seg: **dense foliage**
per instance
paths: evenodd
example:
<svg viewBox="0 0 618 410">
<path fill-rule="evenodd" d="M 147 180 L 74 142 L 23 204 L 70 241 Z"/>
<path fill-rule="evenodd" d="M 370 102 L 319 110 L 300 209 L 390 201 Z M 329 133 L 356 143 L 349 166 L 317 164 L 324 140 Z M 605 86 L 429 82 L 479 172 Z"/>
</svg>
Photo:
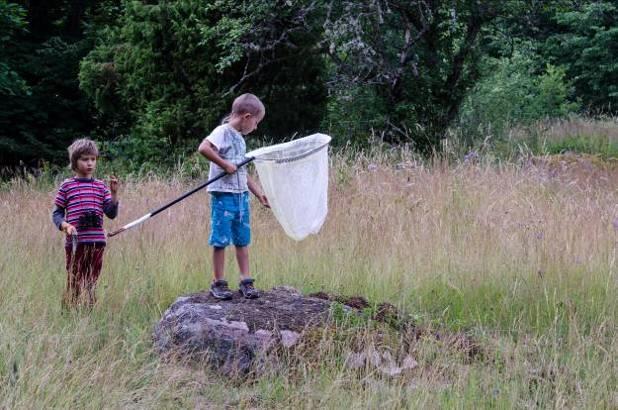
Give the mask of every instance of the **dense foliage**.
<svg viewBox="0 0 618 410">
<path fill-rule="evenodd" d="M 203 138 L 206 131 L 218 124 L 225 115 L 235 95 L 250 91 L 262 97 L 269 113 L 262 129 L 268 136 L 282 138 L 296 131 L 302 132 L 316 127 L 321 118 L 326 98 L 324 81 L 325 69 L 321 56 L 313 51 L 319 37 L 302 17 L 305 10 L 291 1 L 279 8 L 275 2 L 244 3 L 231 0 L 206 5 L 200 0 L 153 3 L 128 2 L 115 25 L 103 27 L 98 34 L 98 44 L 81 65 L 80 79 L 82 88 L 93 100 L 98 110 L 109 117 L 109 121 L 124 125 L 120 131 L 132 136 L 117 147 L 121 153 L 139 160 L 146 160 L 167 147 L 189 145 L 188 149 L 194 149 L 198 138 Z"/>
<path fill-rule="evenodd" d="M 549 36 L 543 47 L 543 51 L 550 63 L 565 67 L 567 76 L 572 80 L 578 95 L 586 106 L 598 111 L 608 111 L 615 112 L 618 105 L 618 63 L 615 59 L 618 55 L 618 3 L 601 1 L 583 5 L 576 9 L 559 12 L 554 17 L 558 29 Z"/>
<path fill-rule="evenodd" d="M 250 91 L 264 99 L 268 114 L 257 135 L 275 141 L 319 130 L 333 134 L 336 143 L 366 144 L 375 135 L 393 143 L 407 143 L 424 152 L 436 149 L 450 128 L 458 127 L 471 143 L 491 129 L 497 132 L 510 125 L 550 117 L 560 117 L 579 110 L 615 114 L 618 100 L 618 10 L 613 1 L 459 0 L 455 1 L 343 0 L 268 0 L 256 2 L 181 0 L 149 1 L 125 0 L 86 0 L 14 1 L 0 0 L 0 165 L 36 164 L 41 160 L 64 163 L 64 150 L 73 138 L 88 134 L 105 143 L 107 155 L 121 157 L 137 166 L 145 162 L 173 161 L 175 156 L 193 151 L 198 141 L 225 116 L 233 96 Z"/>
<path fill-rule="evenodd" d="M 87 10 L 85 1 L 71 1 L 51 0 L 47 1 L 30 1 L 19 4 L 0 2 L 4 21 L 0 30 L 3 44 L 0 63 L 3 68 L 3 85 L 0 89 L 0 162 L 4 165 L 14 165 L 20 162 L 36 166 L 39 159 L 50 159 L 65 162 L 65 147 L 77 136 L 91 131 L 93 122 L 87 98 L 79 89 L 78 76 L 80 60 L 87 55 L 91 47 L 83 32 Z M 7 20 L 13 23 L 6 24 Z"/>
</svg>

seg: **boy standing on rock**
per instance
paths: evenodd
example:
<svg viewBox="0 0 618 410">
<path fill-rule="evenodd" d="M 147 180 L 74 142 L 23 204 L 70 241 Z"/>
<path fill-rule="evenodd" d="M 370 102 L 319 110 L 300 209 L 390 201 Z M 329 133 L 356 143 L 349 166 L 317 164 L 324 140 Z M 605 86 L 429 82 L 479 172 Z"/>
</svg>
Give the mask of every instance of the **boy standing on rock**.
<svg viewBox="0 0 618 410">
<path fill-rule="evenodd" d="M 265 106 L 254 94 L 243 94 L 234 100 L 231 113 L 223 124 L 214 129 L 201 143 L 197 150 L 211 162 L 209 180 L 224 171 L 229 174 L 209 185 L 208 190 L 211 195 L 211 231 L 208 244 L 213 247 L 213 268 L 214 278 L 209 292 L 217 299 L 232 299 L 232 294 L 224 277 L 225 249 L 230 243 L 235 245 L 237 262 L 240 272 L 239 289 L 243 296 L 250 299 L 259 297 L 249 270 L 249 255 L 248 248 L 251 238 L 248 190 L 252 192 L 263 206 L 269 207 L 268 200 L 260 188 L 247 173 L 246 168 L 237 169 L 236 165 L 245 159 L 246 147 L 243 135 L 247 135 L 254 131 L 265 116 Z"/>
</svg>

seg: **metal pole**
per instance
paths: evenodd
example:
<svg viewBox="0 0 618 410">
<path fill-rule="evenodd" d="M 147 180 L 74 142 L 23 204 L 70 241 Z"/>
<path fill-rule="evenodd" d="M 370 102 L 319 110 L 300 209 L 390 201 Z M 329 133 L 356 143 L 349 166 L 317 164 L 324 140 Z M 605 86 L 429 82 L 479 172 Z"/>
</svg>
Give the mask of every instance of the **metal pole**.
<svg viewBox="0 0 618 410">
<path fill-rule="evenodd" d="M 157 209 L 128 224 L 125 225 L 121 228 L 108 234 L 108 237 L 112 237 L 122 232 L 140 224 L 184 199 L 207 186 L 212 183 L 227 175 L 227 173 L 223 172 L 204 183 L 189 191 L 185 193 L 179 197 L 171 201 Z M 249 163 L 255 159 L 255 157 L 249 157 L 237 165 L 237 169 Z"/>
</svg>

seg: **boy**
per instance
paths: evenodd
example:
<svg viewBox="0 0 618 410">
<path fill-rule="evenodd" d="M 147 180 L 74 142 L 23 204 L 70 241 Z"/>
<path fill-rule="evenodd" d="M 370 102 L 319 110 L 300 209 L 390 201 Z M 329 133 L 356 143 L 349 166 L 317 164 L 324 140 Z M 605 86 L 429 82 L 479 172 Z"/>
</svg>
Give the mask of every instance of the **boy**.
<svg viewBox="0 0 618 410">
<path fill-rule="evenodd" d="M 111 176 L 109 189 L 103 181 L 93 178 L 99 151 L 94 141 L 85 138 L 76 140 L 68 149 L 70 165 L 75 175 L 62 183 L 55 198 L 55 208 L 52 215 L 53 221 L 57 228 L 66 234 L 65 251 L 66 255 L 67 285 L 63 301 L 65 307 L 75 306 L 86 294 L 88 307 L 92 307 L 96 301 L 95 294 L 95 286 L 101 271 L 106 239 L 103 227 L 103 214 L 112 219 L 116 217 L 118 210 L 118 189 L 119 183 L 116 177 Z M 74 248 L 72 244 L 76 240 L 78 245 Z"/>
<path fill-rule="evenodd" d="M 198 149 L 201 154 L 211 161 L 209 179 L 224 171 L 229 174 L 209 185 L 208 190 L 211 194 L 211 229 L 209 243 L 213 248 L 213 264 L 214 278 L 209 292 L 216 298 L 224 300 L 233 298 L 224 277 L 225 247 L 231 243 L 235 245 L 237 262 L 240 272 L 240 280 L 239 289 L 244 297 L 250 299 L 259 297 L 259 293 L 255 288 L 249 270 L 250 219 L 248 189 L 254 194 L 262 205 L 269 207 L 268 200 L 257 184 L 249 177 L 245 168 L 237 169 L 236 164 L 245 159 L 246 147 L 243 135 L 247 135 L 256 129 L 265 114 L 265 108 L 261 101 L 254 94 L 243 94 L 234 100 L 231 113 L 223 124 L 214 129 L 208 137 L 203 140 Z"/>
</svg>

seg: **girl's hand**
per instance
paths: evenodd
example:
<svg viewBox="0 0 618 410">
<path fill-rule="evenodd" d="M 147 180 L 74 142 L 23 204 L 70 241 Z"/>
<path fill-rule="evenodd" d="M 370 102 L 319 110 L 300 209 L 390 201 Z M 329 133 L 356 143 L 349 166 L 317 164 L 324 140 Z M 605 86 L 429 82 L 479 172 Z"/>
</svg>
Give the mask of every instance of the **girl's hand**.
<svg viewBox="0 0 618 410">
<path fill-rule="evenodd" d="M 264 207 L 269 208 L 270 208 L 270 205 L 268 200 L 265 194 L 261 193 L 262 194 L 257 195 L 257 197 L 259 201 Z"/>
<path fill-rule="evenodd" d="M 66 222 L 63 222 L 61 226 L 61 230 L 68 236 L 75 235 L 77 235 L 77 229 L 72 225 Z"/>
<path fill-rule="evenodd" d="M 111 194 L 115 196 L 116 195 L 117 195 L 119 185 L 119 181 L 116 176 L 111 176 L 109 182 L 109 186 Z"/>
</svg>

